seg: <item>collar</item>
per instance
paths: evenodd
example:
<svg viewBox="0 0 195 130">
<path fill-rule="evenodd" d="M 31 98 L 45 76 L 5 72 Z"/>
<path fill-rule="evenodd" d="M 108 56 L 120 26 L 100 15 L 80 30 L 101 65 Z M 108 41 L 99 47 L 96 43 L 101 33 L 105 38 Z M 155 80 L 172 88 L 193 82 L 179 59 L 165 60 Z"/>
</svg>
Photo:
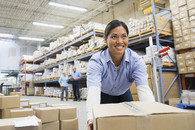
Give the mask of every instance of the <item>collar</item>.
<svg viewBox="0 0 195 130">
<path fill-rule="evenodd" d="M 108 47 L 105 51 L 105 58 L 106 62 L 110 62 L 108 61 L 112 62 L 112 59 L 109 53 Z M 130 57 L 128 53 L 128 48 L 127 48 L 124 53 L 123 59 L 122 62 L 126 61 L 129 62 L 130 62 L 130 58 L 128 57 Z"/>
</svg>

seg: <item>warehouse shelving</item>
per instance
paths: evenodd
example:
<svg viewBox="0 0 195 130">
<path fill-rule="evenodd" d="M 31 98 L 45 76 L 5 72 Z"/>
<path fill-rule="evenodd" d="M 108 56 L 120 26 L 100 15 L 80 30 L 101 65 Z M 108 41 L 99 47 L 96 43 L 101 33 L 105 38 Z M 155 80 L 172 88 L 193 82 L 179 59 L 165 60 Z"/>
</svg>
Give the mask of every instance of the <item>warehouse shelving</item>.
<svg viewBox="0 0 195 130">
<path fill-rule="evenodd" d="M 58 47 L 50 52 L 49 52 L 43 56 L 36 58 L 33 62 L 34 65 L 37 62 L 45 60 L 49 57 L 55 55 L 55 54 L 60 52 L 73 45 L 75 46 L 79 46 L 83 44 L 82 40 L 83 41 L 89 39 L 90 39 L 92 35 L 94 37 L 93 41 L 95 42 L 96 35 L 97 36 L 103 36 L 103 31 L 94 29 L 90 31 L 87 31 L 89 32 L 83 34 L 80 36 L 79 36 L 72 41 L 60 47 Z M 57 62 L 52 64 L 53 65 L 45 66 L 39 69 L 33 70 L 33 74 L 38 72 L 42 72 L 46 69 L 50 69 L 58 66 L 65 63 L 69 63 L 74 61 L 75 60 L 81 60 L 86 58 L 88 59 L 100 49 L 102 47 L 97 47 L 99 48 L 95 48 L 87 53 L 74 56 L 75 57 L 70 57 Z M 40 84 L 44 83 L 46 87 L 48 82 L 49 83 L 57 82 L 59 77 L 55 77 L 57 78 L 52 78 L 40 81 L 34 81 L 33 84 Z M 82 76 L 82 79 L 86 79 L 86 76 Z"/>
<path fill-rule="evenodd" d="M 23 66 L 24 64 L 24 70 L 20 70 L 19 75 L 22 74 L 24 74 L 24 81 L 20 82 L 20 84 L 18 87 L 18 92 L 21 87 L 19 86 L 22 85 L 24 85 L 24 96 L 26 96 L 26 88 L 27 84 L 31 83 L 28 81 L 26 81 L 26 74 L 31 73 L 32 75 L 33 70 L 27 70 L 26 68 L 26 64 L 29 63 L 33 63 L 33 61 L 31 60 L 25 60 L 25 59 L 21 61 L 19 65 L 21 69 L 22 64 Z"/>
<path fill-rule="evenodd" d="M 149 37 L 151 37 L 155 40 L 154 42 L 157 46 L 157 50 L 159 50 L 161 46 L 160 42 L 165 42 L 167 46 L 168 45 L 171 45 L 171 42 L 173 47 L 173 40 L 172 36 L 169 36 L 165 37 L 161 36 L 161 33 L 164 28 L 171 18 L 172 17 L 167 18 L 167 20 L 160 31 L 159 30 L 157 26 L 157 23 L 156 16 L 163 16 L 167 14 L 171 14 L 171 11 L 167 9 L 165 9 L 161 7 L 155 6 L 154 1 L 155 0 L 151 0 L 152 12 L 153 17 L 154 21 L 155 32 L 149 34 L 142 37 L 139 37 L 135 39 L 130 40 L 128 44 L 129 44 L 130 48 L 143 48 L 150 45 L 149 44 L 150 43 L 146 43 L 149 41 Z M 175 64 L 174 62 L 175 66 L 171 67 L 168 67 L 158 68 L 160 84 L 161 96 L 161 102 L 164 103 L 165 103 L 165 101 L 164 99 L 166 95 L 172 86 L 174 82 L 178 79 L 179 85 L 179 92 L 181 93 L 182 90 L 180 76 L 178 73 L 164 94 L 164 91 L 163 86 L 162 71 L 177 72 L 178 72 L 178 70 L 176 66 L 176 62 Z M 164 10 L 164 11 L 158 14 L 155 13 L 155 8 L 160 8 L 158 9 Z M 138 44 L 139 43 L 143 43 L 143 42 L 148 44 Z M 159 38 L 162 37 L 162 39 Z M 137 45 L 136 46 L 136 47 L 133 46 Z"/>
</svg>

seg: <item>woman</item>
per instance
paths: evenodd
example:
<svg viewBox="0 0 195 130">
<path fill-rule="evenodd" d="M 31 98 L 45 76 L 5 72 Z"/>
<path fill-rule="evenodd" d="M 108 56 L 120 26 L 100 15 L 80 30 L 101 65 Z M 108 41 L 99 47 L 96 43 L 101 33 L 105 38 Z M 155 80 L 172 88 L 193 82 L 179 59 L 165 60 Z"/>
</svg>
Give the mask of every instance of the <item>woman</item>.
<svg viewBox="0 0 195 130">
<path fill-rule="evenodd" d="M 147 78 L 148 78 L 146 66 L 144 62 L 135 52 L 128 48 L 128 35 L 129 31 L 125 23 L 121 21 L 117 20 L 112 20 L 107 26 L 105 30 L 104 38 L 107 45 L 103 50 L 93 55 L 89 61 L 88 65 L 87 78 L 88 95 L 87 100 L 87 114 L 88 130 L 92 130 L 93 124 L 92 109 L 92 105 L 96 104 L 113 103 L 118 103 L 122 102 L 133 101 L 133 99 L 129 88 L 135 80 L 137 89 L 138 97 L 140 101 L 154 101 L 154 97 L 152 92 L 149 87 Z"/>
</svg>

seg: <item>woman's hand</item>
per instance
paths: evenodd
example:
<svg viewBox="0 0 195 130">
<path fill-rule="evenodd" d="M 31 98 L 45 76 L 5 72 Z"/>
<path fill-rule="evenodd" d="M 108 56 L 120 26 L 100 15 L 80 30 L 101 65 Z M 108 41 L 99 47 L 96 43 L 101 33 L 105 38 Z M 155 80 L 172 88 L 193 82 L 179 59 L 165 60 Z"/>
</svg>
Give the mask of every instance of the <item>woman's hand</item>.
<svg viewBox="0 0 195 130">
<path fill-rule="evenodd" d="M 88 125 L 88 129 L 86 130 L 93 130 L 93 120 L 89 119 L 91 120 L 88 120 L 87 125 Z"/>
</svg>

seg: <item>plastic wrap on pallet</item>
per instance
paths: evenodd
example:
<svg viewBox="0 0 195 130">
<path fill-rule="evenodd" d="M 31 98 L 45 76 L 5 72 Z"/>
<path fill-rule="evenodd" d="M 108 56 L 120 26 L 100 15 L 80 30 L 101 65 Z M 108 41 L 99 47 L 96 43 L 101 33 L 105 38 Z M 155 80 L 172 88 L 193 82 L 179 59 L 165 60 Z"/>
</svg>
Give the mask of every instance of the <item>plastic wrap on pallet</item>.
<svg viewBox="0 0 195 130">
<path fill-rule="evenodd" d="M 23 60 L 32 61 L 33 60 L 33 56 L 31 55 L 22 55 L 21 60 L 20 58 L 21 62 Z"/>
</svg>

